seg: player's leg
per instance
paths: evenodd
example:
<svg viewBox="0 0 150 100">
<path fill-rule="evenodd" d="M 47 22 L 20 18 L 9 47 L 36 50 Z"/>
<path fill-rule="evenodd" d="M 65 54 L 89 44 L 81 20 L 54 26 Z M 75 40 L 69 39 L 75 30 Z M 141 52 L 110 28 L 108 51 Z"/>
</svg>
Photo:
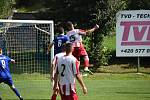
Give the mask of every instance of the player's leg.
<svg viewBox="0 0 150 100">
<path fill-rule="evenodd" d="M 75 47 L 74 46 L 73 51 L 72 53 L 75 58 L 79 61 L 80 61 L 80 56 L 79 51 L 79 47 Z"/>
<path fill-rule="evenodd" d="M 84 71 L 89 73 L 89 74 L 93 75 L 93 72 L 89 70 L 89 59 L 88 55 L 84 55 L 86 56 L 83 56 L 84 64 Z"/>
<path fill-rule="evenodd" d="M 88 66 L 89 68 L 89 58 L 87 53 L 84 47 L 85 46 L 81 46 L 79 49 L 79 53 L 80 57 L 83 57 L 84 65 L 84 71 L 89 73 L 89 74 L 93 75 L 93 73 L 89 70 Z"/>
<path fill-rule="evenodd" d="M 18 91 L 14 85 L 14 84 L 11 86 L 10 87 L 13 91 L 19 98 L 20 100 L 24 100 L 23 99 Z"/>
<path fill-rule="evenodd" d="M 62 95 L 62 100 L 78 100 L 78 97 L 76 93 L 74 93 L 70 95 Z"/>
<path fill-rule="evenodd" d="M 58 89 L 54 91 L 53 90 L 53 95 L 51 96 L 51 100 L 56 100 L 56 98 L 59 92 L 59 89 Z"/>
<path fill-rule="evenodd" d="M 4 83 L 8 84 L 11 89 L 16 95 L 16 97 L 17 95 L 19 99 L 22 100 L 23 100 L 22 96 L 21 96 L 16 87 L 15 87 L 11 78 L 7 78 Z"/>
<path fill-rule="evenodd" d="M 55 91 L 54 90 L 50 100 L 56 100 L 57 96 L 59 92 L 59 86 Z M 54 83 L 54 79 L 53 82 Z M 54 84 L 52 85 L 54 86 Z"/>
</svg>

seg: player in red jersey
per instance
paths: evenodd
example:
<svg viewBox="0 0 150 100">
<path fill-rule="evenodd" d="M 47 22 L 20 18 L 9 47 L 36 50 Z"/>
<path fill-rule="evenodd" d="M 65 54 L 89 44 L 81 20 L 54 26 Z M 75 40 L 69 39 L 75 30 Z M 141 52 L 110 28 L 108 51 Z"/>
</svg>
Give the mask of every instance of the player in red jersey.
<svg viewBox="0 0 150 100">
<path fill-rule="evenodd" d="M 72 50 L 73 48 L 71 43 L 67 43 L 66 46 L 66 55 L 65 55 L 61 57 L 57 60 L 57 71 L 54 78 L 55 82 L 54 87 L 54 92 L 57 88 L 57 83 L 58 83 L 61 95 L 61 100 L 78 100 L 78 97 L 76 93 L 76 87 L 75 78 L 77 79 L 82 88 L 84 94 L 88 93 L 87 92 L 87 89 L 82 79 L 82 77 L 79 72 L 79 63 L 77 59 L 72 55 Z"/>
<path fill-rule="evenodd" d="M 87 53 L 82 42 L 82 35 L 86 35 L 93 32 L 100 27 L 97 25 L 96 25 L 92 28 L 88 30 L 75 29 L 73 24 L 71 24 L 73 23 L 69 21 L 68 23 L 67 21 L 67 27 L 69 31 L 68 31 L 66 35 L 69 37 L 69 40 L 72 44 L 73 42 L 74 51 L 73 49 L 73 54 L 79 61 L 81 56 L 82 58 L 83 56 L 84 62 L 84 71 L 89 72 L 90 74 L 94 74 L 88 69 L 89 63 L 89 58 Z"/>
</svg>

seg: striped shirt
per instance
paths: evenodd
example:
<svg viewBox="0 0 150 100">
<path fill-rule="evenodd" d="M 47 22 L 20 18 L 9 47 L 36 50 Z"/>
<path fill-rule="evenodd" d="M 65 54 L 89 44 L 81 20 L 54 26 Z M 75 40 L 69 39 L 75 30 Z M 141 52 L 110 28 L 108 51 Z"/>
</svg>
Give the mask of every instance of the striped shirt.
<svg viewBox="0 0 150 100">
<path fill-rule="evenodd" d="M 75 75 L 78 74 L 79 74 L 79 63 L 77 59 L 72 55 L 68 55 L 70 56 L 63 56 L 58 59 L 57 66 L 57 71 L 59 78 L 59 85 L 61 93 L 65 95 L 70 95 L 71 91 L 72 92 L 76 93 L 75 86 Z"/>
<path fill-rule="evenodd" d="M 74 44 L 72 45 L 75 47 L 80 47 L 80 46 L 82 42 L 82 35 L 86 35 L 86 32 L 84 30 L 78 29 L 74 29 L 72 30 L 66 33 L 68 34 L 65 34 L 69 37 L 69 41 Z"/>
</svg>

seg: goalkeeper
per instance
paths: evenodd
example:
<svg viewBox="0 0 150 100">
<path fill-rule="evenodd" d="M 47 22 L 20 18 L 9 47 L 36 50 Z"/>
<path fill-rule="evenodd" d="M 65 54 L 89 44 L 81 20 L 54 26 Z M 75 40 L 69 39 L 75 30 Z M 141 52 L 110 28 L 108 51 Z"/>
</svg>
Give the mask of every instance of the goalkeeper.
<svg viewBox="0 0 150 100">
<path fill-rule="evenodd" d="M 9 64 L 9 62 L 11 62 L 15 63 L 15 60 L 9 58 L 9 57 L 2 55 L 2 48 L 0 48 L 0 83 L 4 82 L 6 84 L 9 86 L 20 100 L 24 100 L 23 99 L 16 88 L 15 87 L 13 82 L 12 77 L 10 73 Z"/>
</svg>

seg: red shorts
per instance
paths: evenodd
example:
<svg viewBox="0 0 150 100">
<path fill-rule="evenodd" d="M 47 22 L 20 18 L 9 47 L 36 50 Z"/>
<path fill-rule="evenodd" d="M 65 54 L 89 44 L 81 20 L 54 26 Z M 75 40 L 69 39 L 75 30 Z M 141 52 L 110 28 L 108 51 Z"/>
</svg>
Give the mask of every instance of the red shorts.
<svg viewBox="0 0 150 100">
<path fill-rule="evenodd" d="M 87 56 L 88 55 L 83 45 L 79 46 L 81 47 L 74 47 L 73 52 L 74 53 L 72 53 L 74 57 L 75 57 L 79 60 L 81 56 Z"/>
<path fill-rule="evenodd" d="M 78 97 L 76 93 L 72 93 L 71 95 L 61 95 L 61 99 L 64 100 L 78 100 Z"/>
</svg>

